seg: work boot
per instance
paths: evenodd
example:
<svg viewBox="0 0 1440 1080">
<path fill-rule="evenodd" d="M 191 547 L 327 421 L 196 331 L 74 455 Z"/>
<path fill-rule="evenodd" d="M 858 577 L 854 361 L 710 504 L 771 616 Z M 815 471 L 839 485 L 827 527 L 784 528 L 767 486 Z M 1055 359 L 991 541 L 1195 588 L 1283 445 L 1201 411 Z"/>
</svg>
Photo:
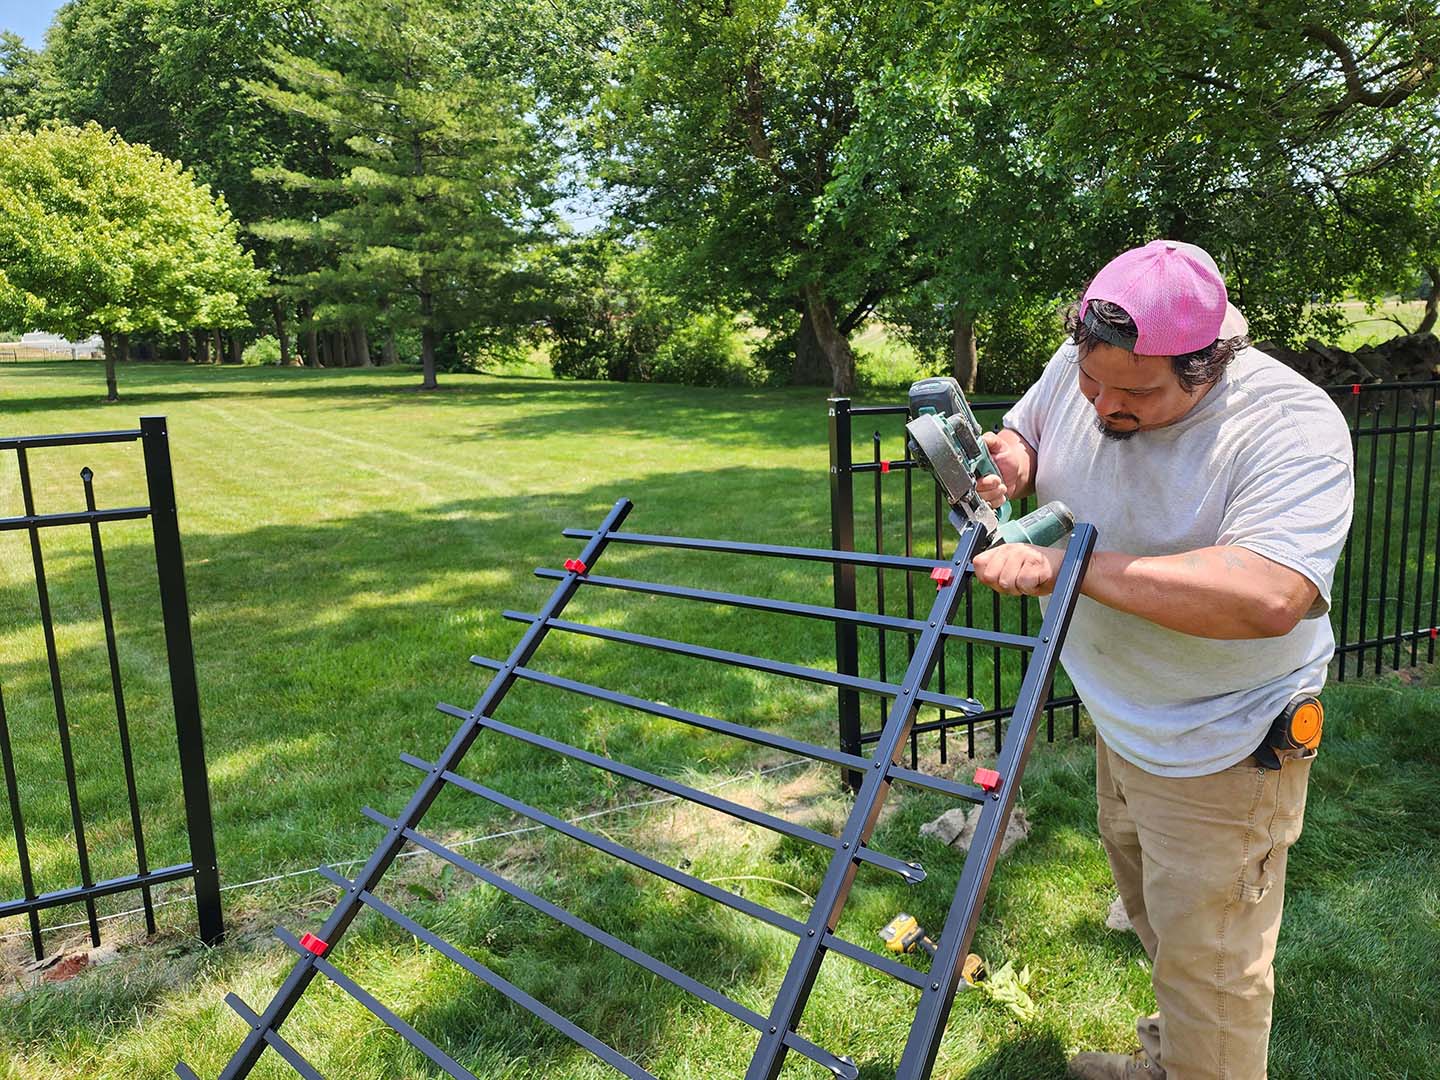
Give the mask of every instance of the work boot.
<svg viewBox="0 0 1440 1080">
<path fill-rule="evenodd" d="M 1147 1016 L 1141 1017 L 1137 1020 L 1136 1029 L 1141 1048 L 1149 1057 L 1152 1063 L 1152 1075 L 1156 1075 L 1155 1071 L 1163 1060 L 1161 1052 L 1163 1022 L 1158 1012 Z M 1163 1075 L 1164 1070 L 1159 1068 L 1159 1075 Z"/>
<path fill-rule="evenodd" d="M 1139 1049 L 1128 1055 L 1100 1053 L 1081 1053 L 1072 1058 L 1068 1064 L 1067 1075 L 1077 1080 L 1164 1080 L 1165 1070 L 1150 1059 L 1143 1049 Z"/>
</svg>

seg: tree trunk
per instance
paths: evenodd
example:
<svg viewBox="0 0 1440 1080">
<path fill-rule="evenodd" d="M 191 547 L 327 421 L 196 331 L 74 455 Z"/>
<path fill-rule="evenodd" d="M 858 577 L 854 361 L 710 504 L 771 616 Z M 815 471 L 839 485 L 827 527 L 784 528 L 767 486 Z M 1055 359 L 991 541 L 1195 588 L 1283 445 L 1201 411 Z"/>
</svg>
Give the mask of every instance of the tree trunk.
<svg viewBox="0 0 1440 1080">
<path fill-rule="evenodd" d="M 195 362 L 202 365 L 209 363 L 209 356 L 208 352 L 209 340 L 207 335 L 202 331 L 196 330 L 193 334 L 195 345 Z"/>
<path fill-rule="evenodd" d="M 810 284 L 805 289 L 806 312 L 810 317 L 814 335 L 830 366 L 832 391 L 836 396 L 848 396 L 855 391 L 855 358 L 847 337 L 836 329 L 833 309 L 830 303 L 822 294 L 818 285 Z"/>
<path fill-rule="evenodd" d="M 272 300 L 272 314 L 275 331 L 280 351 L 280 358 L 279 362 L 281 366 L 292 366 L 292 357 L 290 351 L 290 342 L 287 331 L 283 308 L 278 298 Z"/>
<path fill-rule="evenodd" d="M 952 369 L 954 377 L 968 394 L 974 394 L 978 369 L 977 347 L 974 316 L 962 307 L 956 307 L 952 317 Z"/>
<path fill-rule="evenodd" d="M 190 363 L 192 358 L 191 353 L 191 342 L 189 334 L 185 332 L 181 332 L 178 336 L 180 361 L 183 363 Z"/>
<path fill-rule="evenodd" d="M 1437 321 L 1437 309 L 1440 309 L 1440 266 L 1427 266 L 1426 271 L 1431 281 L 1431 288 L 1426 300 L 1425 312 L 1421 322 L 1414 332 L 1417 334 L 1429 333 L 1434 327 Z"/>
<path fill-rule="evenodd" d="M 304 328 L 305 364 L 312 369 L 321 367 L 319 352 L 318 334 L 312 320 L 313 311 L 308 301 L 302 301 L 299 308 L 300 315 Z"/>
<path fill-rule="evenodd" d="M 790 381 L 796 385 L 826 385 L 832 380 L 828 361 L 815 333 L 813 323 L 807 309 L 802 316 L 801 322 L 795 336 L 795 356 Z"/>
<path fill-rule="evenodd" d="M 218 328 L 211 331 L 214 363 L 217 365 L 223 364 L 223 347 L 220 332 Z"/>
<path fill-rule="evenodd" d="M 352 360 L 349 349 L 348 334 L 344 330 L 339 329 L 331 331 L 328 335 L 331 355 L 331 366 L 345 368 L 352 366 Z"/>
<path fill-rule="evenodd" d="M 391 305 L 389 299 L 381 299 L 380 304 L 380 309 L 385 322 L 385 339 L 382 347 L 381 364 L 386 366 L 398 363 L 398 353 L 394 329 L 389 317 Z"/>
<path fill-rule="evenodd" d="M 115 364 L 118 345 L 113 334 L 102 332 L 101 337 L 105 360 L 105 366 L 107 390 L 106 402 L 118 402 L 118 394 Z"/>
<path fill-rule="evenodd" d="M 244 363 L 241 335 L 239 330 L 232 330 L 227 334 L 229 345 L 230 363 L 236 365 L 240 365 Z"/>
<path fill-rule="evenodd" d="M 368 334 L 365 325 L 361 322 L 355 322 L 350 329 L 350 340 L 355 366 L 368 368 L 374 366 L 370 352 Z"/>
<path fill-rule="evenodd" d="M 422 382 L 421 389 L 428 390 L 437 388 L 435 347 L 436 343 L 433 322 L 433 298 L 430 292 L 422 291 L 419 296 L 422 321 Z"/>
</svg>

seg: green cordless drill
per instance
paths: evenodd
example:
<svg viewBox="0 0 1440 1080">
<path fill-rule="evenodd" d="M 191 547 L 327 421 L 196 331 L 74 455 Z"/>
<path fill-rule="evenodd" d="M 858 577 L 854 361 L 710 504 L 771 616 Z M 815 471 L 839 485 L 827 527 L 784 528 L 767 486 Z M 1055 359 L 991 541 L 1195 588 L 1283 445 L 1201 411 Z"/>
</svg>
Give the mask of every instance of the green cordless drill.
<svg viewBox="0 0 1440 1080">
<path fill-rule="evenodd" d="M 1012 520 L 1012 508 L 1007 500 L 996 512 L 975 491 L 978 478 L 1000 475 L 981 436 L 983 430 L 957 382 L 953 377 L 926 378 L 911 385 L 909 393 L 909 409 L 914 418 L 905 425 L 916 460 L 934 476 L 951 508 L 950 521 L 960 531 L 973 521 L 981 527 L 989 547 L 1004 543 L 1027 543 L 1039 546 L 1053 546 L 1071 532 L 1074 526 L 1074 515 L 1061 501 L 1052 501 L 1018 520 Z"/>
</svg>

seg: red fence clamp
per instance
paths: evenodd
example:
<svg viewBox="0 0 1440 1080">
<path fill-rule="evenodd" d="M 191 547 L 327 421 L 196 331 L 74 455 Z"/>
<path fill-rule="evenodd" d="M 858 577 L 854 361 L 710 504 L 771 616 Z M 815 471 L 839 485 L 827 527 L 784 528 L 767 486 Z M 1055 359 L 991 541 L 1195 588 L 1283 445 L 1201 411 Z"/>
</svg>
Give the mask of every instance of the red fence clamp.
<svg viewBox="0 0 1440 1080">
<path fill-rule="evenodd" d="M 948 567 L 937 567 L 931 570 L 930 576 L 937 584 L 937 590 L 950 582 L 953 577 L 953 570 Z"/>
<path fill-rule="evenodd" d="M 1432 627 L 1428 633 L 1432 640 L 1440 639 L 1440 627 Z"/>
<path fill-rule="evenodd" d="M 879 464 L 881 473 L 888 473 L 891 468 L 891 462 L 887 460 L 882 460 Z"/>
<path fill-rule="evenodd" d="M 1360 395 L 1361 391 L 1361 385 L 1357 383 L 1352 384 L 1351 393 L 1356 396 Z"/>
<path fill-rule="evenodd" d="M 976 769 L 974 776 L 975 783 L 983 790 L 987 792 L 992 792 L 1000 788 L 1002 777 L 997 771 L 981 767 Z"/>
<path fill-rule="evenodd" d="M 578 559 L 567 559 L 564 564 L 564 569 L 580 574 L 584 574 L 587 569 L 586 564 L 582 561 Z"/>
<path fill-rule="evenodd" d="M 300 939 L 300 946 L 316 956 L 323 956 L 329 947 L 328 943 L 308 932 L 306 932 Z"/>
</svg>

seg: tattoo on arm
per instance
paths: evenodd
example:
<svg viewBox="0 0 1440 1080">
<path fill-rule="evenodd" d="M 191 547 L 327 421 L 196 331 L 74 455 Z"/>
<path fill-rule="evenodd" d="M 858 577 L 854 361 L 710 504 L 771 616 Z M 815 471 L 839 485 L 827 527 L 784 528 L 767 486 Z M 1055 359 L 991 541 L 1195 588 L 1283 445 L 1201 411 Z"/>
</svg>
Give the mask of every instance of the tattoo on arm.
<svg viewBox="0 0 1440 1080">
<path fill-rule="evenodd" d="M 1249 568 L 1250 562 L 1244 553 L 1232 547 L 1226 547 L 1222 553 L 1222 560 L 1227 569 L 1242 570 Z"/>
</svg>

